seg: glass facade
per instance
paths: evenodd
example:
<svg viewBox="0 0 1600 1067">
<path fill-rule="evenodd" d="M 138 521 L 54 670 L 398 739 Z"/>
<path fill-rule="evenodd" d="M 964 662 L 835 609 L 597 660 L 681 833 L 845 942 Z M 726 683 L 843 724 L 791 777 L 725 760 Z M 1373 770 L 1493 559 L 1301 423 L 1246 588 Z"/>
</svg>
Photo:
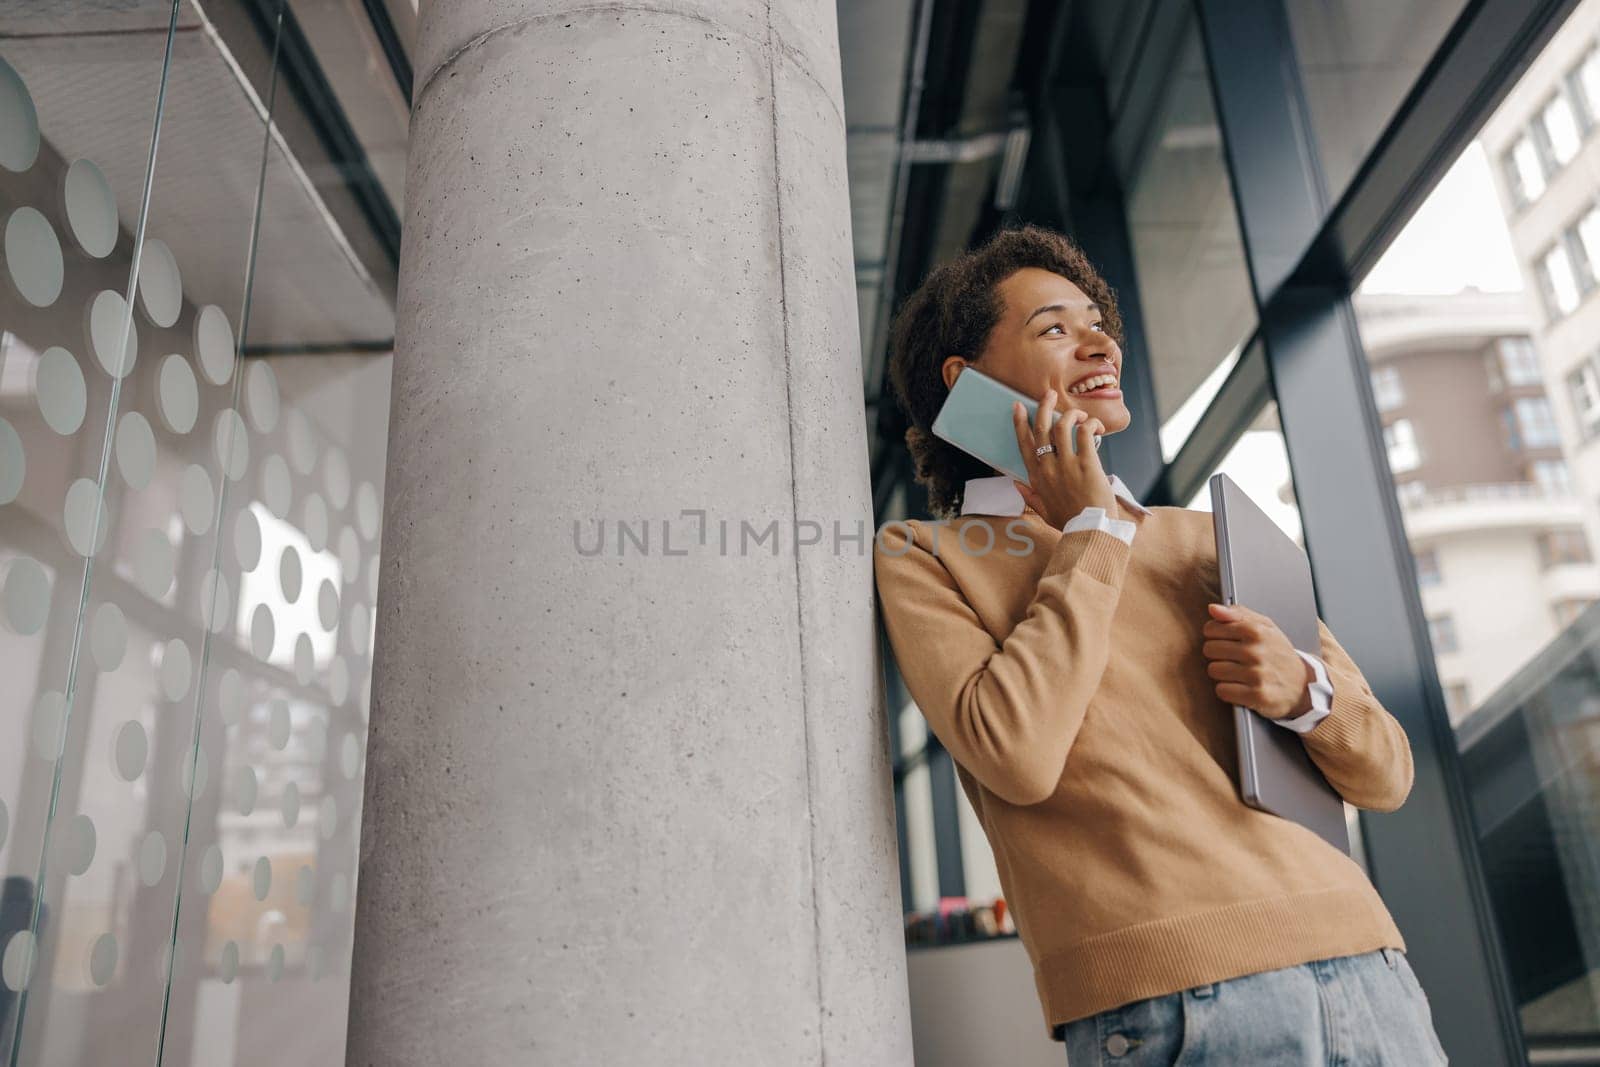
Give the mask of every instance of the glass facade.
<svg viewBox="0 0 1600 1067">
<path fill-rule="evenodd" d="M 6 227 L 0 309 L 0 700 L 0 1049 L 11 1064 L 340 1062 L 343 1052 L 388 411 L 394 268 L 350 223 L 349 190 L 369 178 L 327 163 L 287 69 L 299 34 L 291 11 L 276 3 L 201 8 L 183 3 L 13 8 L 0 16 L 0 211 Z"/>
</svg>

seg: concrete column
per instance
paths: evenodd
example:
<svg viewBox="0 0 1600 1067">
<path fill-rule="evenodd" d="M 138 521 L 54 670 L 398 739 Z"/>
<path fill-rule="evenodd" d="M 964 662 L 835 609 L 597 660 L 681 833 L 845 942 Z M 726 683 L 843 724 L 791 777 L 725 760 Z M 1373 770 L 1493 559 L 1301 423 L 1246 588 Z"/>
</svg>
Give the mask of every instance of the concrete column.
<svg viewBox="0 0 1600 1067">
<path fill-rule="evenodd" d="M 873 631 L 870 498 L 847 191 L 841 80 L 833 0 L 661 0 L 652 4 L 450 0 L 423 6 L 407 184 L 372 711 L 351 990 L 349 1064 L 911 1064 L 911 1050 L 886 728 Z"/>
</svg>

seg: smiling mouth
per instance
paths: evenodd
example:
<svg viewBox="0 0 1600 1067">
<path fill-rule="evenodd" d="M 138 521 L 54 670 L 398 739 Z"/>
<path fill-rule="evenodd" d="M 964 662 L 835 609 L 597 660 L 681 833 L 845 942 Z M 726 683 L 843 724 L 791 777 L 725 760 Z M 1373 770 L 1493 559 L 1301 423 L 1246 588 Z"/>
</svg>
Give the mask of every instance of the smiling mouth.
<svg viewBox="0 0 1600 1067">
<path fill-rule="evenodd" d="M 1067 395 L 1075 397 L 1102 398 L 1121 397 L 1117 376 L 1108 373 L 1094 376 L 1084 380 L 1067 390 Z"/>
</svg>

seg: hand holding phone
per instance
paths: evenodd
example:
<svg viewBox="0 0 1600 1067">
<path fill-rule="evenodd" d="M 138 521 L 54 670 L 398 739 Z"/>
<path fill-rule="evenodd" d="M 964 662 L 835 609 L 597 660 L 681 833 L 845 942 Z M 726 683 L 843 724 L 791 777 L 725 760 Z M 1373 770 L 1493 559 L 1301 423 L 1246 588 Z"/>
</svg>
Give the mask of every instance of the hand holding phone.
<svg viewBox="0 0 1600 1067">
<path fill-rule="evenodd" d="M 1055 415 L 1056 390 L 1049 389 L 1031 423 L 1021 402 L 1013 405 L 1013 421 L 1020 451 L 1029 472 L 1028 483 L 1015 483 L 1027 504 L 1058 529 L 1086 507 L 1094 506 L 1114 515 L 1114 496 L 1108 476 L 1100 464 L 1097 448 L 1089 444 L 1092 435 L 1104 433 L 1103 422 L 1076 408 L 1057 419 Z M 1055 450 L 1036 456 L 1038 446 L 1053 445 Z"/>
</svg>

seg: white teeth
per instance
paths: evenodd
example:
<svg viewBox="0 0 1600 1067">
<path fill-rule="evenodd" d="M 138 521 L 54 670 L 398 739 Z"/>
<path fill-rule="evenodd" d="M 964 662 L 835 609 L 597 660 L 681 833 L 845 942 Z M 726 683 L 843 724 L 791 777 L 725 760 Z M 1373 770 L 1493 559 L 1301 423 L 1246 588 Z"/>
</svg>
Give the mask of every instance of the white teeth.
<svg viewBox="0 0 1600 1067">
<path fill-rule="evenodd" d="M 1107 384 L 1115 385 L 1117 380 L 1114 375 L 1102 375 L 1087 380 L 1069 389 L 1069 393 L 1077 394 L 1091 390 Z"/>
</svg>

